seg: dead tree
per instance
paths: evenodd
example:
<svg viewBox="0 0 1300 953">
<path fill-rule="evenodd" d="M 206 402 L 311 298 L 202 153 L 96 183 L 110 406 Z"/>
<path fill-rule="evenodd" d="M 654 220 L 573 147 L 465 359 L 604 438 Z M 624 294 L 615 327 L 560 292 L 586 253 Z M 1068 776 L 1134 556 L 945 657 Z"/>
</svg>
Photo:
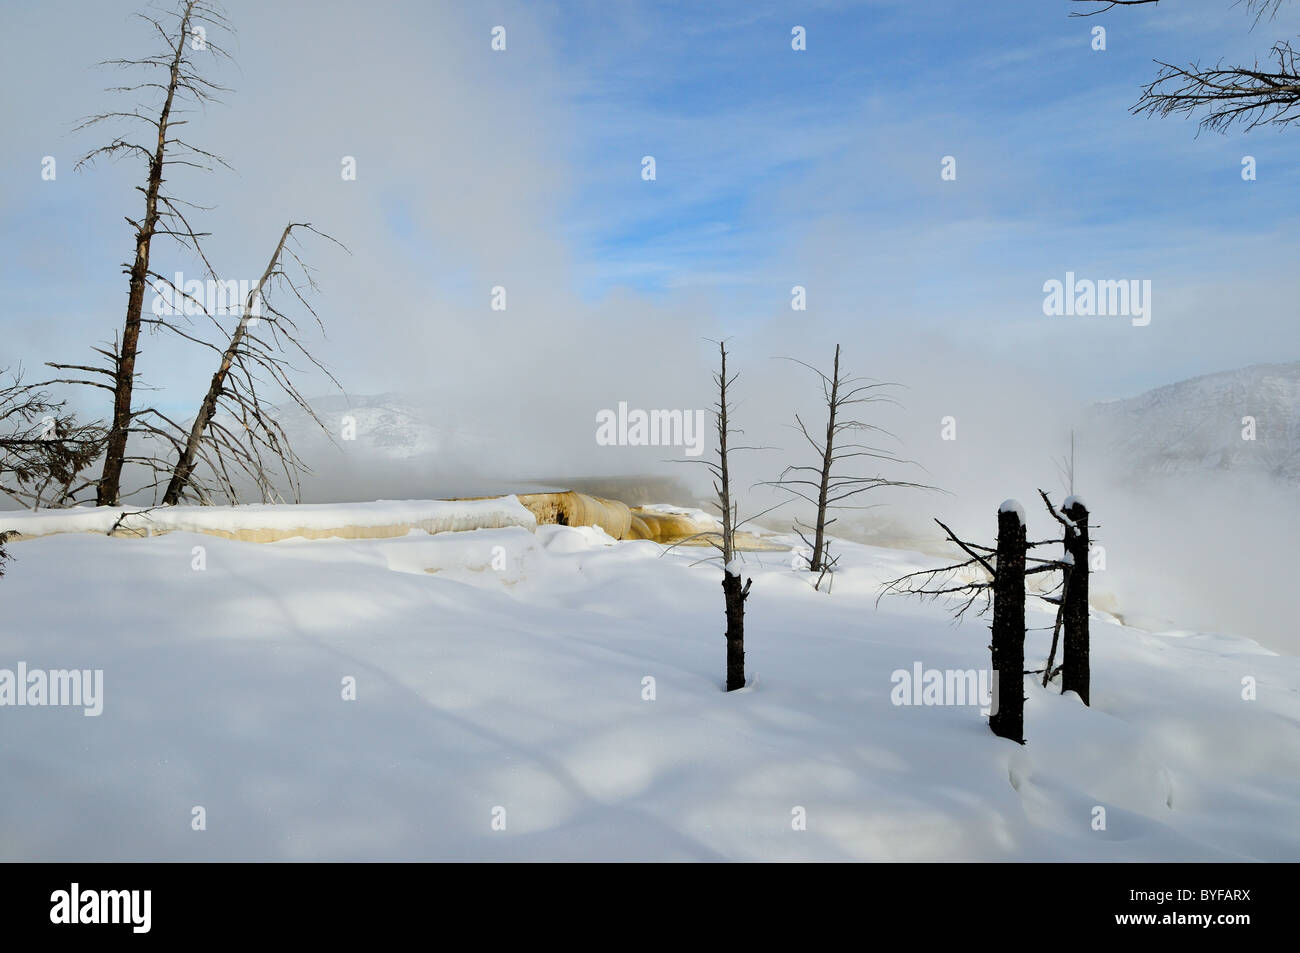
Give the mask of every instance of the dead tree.
<svg viewBox="0 0 1300 953">
<path fill-rule="evenodd" d="M 165 15 L 138 14 L 163 41 L 162 51 L 140 59 L 113 59 L 101 64 L 129 71 L 144 69 L 146 74 L 110 91 L 133 97 L 145 90 L 162 99 L 149 113 L 140 107 L 97 114 L 82 121 L 77 130 L 118 122 L 133 130 L 143 127 L 143 138 L 129 131 L 85 155 L 77 166 L 92 165 L 99 158 L 139 157 L 145 164 L 144 185 L 137 187 L 145 199 L 142 217 L 127 220 L 134 232 L 134 257 L 123 269 L 129 277 L 127 306 L 122 331 L 111 350 L 95 349 L 108 359 L 108 366 L 53 365 L 95 375 L 75 382 L 109 389 L 113 395 L 113 409 L 97 491 L 98 505 L 115 505 L 120 501 L 123 466 L 128 462 L 127 444 L 137 412 L 133 404 L 140 333 L 145 324 L 144 299 L 150 280 L 171 284 L 149 268 L 154 237 L 169 237 L 195 252 L 207 264 L 198 240 L 204 236 L 192 230 L 183 210 L 199 207 L 170 195 L 164 188 L 168 169 L 175 166 L 211 169 L 214 164 L 227 164 L 219 157 L 177 136 L 177 128 L 185 123 L 186 106 L 204 107 L 225 89 L 204 78 L 195 68 L 195 53 L 221 58 L 227 55 L 212 36 L 231 29 L 214 0 L 179 0 L 173 13 Z"/>
<path fill-rule="evenodd" d="M 338 386 L 333 377 L 303 344 L 297 325 L 274 292 L 286 290 L 289 301 L 304 307 L 322 331 L 321 321 L 305 295 L 317 289 L 309 268 L 288 243 L 297 228 L 339 243 L 306 223 L 290 223 L 283 231 L 262 276 L 250 290 L 237 325 L 230 333 L 198 412 L 177 454 L 162 502 L 167 506 L 179 503 L 187 492 L 205 502 L 211 492 L 196 479 L 196 466 L 204 460 L 219 487 L 233 503 L 237 499 L 236 474 L 241 474 L 257 487 L 264 502 L 278 499 L 275 470 L 287 480 L 294 499 L 298 500 L 298 476 L 308 469 L 294 451 L 288 436 L 275 417 L 274 408 L 264 404 L 257 386 L 266 377 L 323 430 L 327 429 L 295 385 L 287 353 L 304 357 Z M 287 256 L 297 264 L 300 276 L 296 281 L 283 264 Z M 233 423 L 218 420 L 218 410 L 225 410 Z"/>
<path fill-rule="evenodd" d="M 1072 557 L 1068 557 L 1062 563 L 1061 595 L 1055 597 L 1049 594 L 1042 595 L 1043 599 L 1058 606 L 1052 632 L 1052 637 L 1048 657 L 1042 673 L 1042 684 L 1045 688 L 1053 678 L 1060 674 L 1061 667 L 1056 667 L 1055 663 L 1061 630 L 1067 605 L 1067 599 L 1072 576 Z M 1075 433 L 1070 430 L 1069 453 L 1056 462 L 1057 471 L 1065 488 L 1066 495 L 1073 498 L 1075 477 Z"/>
<path fill-rule="evenodd" d="M 1064 594 L 1064 631 L 1062 691 L 1075 691 L 1086 706 L 1090 704 L 1089 552 L 1090 547 L 1088 523 L 1089 513 L 1083 502 L 1076 497 L 1067 500 L 1063 508 L 1063 515 L 1074 523 L 1074 534 L 1068 534 L 1066 543 L 1070 566 L 1071 578 L 1070 591 Z"/>
<path fill-rule="evenodd" d="M 708 561 L 720 560 L 723 570 L 722 584 L 726 627 L 724 636 L 727 646 L 726 669 L 726 690 L 730 692 L 744 687 L 746 682 L 744 663 L 744 611 L 753 578 L 741 581 L 743 567 L 739 558 L 737 534 L 742 526 L 775 508 L 742 519 L 732 488 L 731 455 L 736 452 L 768 448 L 733 445 L 732 438 L 744 433 L 732 426 L 730 389 L 739 375 L 728 373 L 725 341 L 719 342 L 720 370 L 712 376 L 719 397 L 714 405 L 715 426 L 717 435 L 716 460 L 691 459 L 678 461 L 706 466 L 711 474 L 722 531 L 710 531 L 694 534 L 665 549 L 665 554 L 680 545 L 702 542 L 714 547 L 719 554 Z"/>
<path fill-rule="evenodd" d="M 1089 596 L 1089 513 L 1082 500 L 1074 496 L 1069 497 L 1058 513 L 1045 492 L 1039 490 L 1049 512 L 1064 528 L 1063 544 L 1065 553 L 1062 561 L 1067 573 L 1062 595 L 1060 616 L 1063 621 L 1064 639 L 1062 674 L 1062 692 L 1075 691 L 1086 705 L 1090 704 L 1090 667 Z"/>
<path fill-rule="evenodd" d="M 42 506 L 62 506 L 75 501 L 75 494 L 89 484 L 75 486 L 81 473 L 99 457 L 104 446 L 105 431 L 98 423 L 81 423 L 67 409 L 64 401 L 56 400 L 45 388 L 50 382 L 23 385 L 21 371 L 0 371 L 8 379 L 0 387 L 0 491 L 23 505 L 36 509 Z"/>
<path fill-rule="evenodd" d="M 983 616 L 992 607 L 993 581 L 996 575 L 995 568 L 990 559 L 996 552 L 995 548 L 963 541 L 942 521 L 935 519 L 948 539 L 969 556 L 965 561 L 931 570 L 921 570 L 885 582 L 876 601 L 878 605 L 881 598 L 892 594 L 917 596 L 924 600 L 935 600 L 944 595 L 964 596 L 966 600 L 953 608 L 953 618 L 958 621 L 983 596 L 984 604 L 976 613 Z"/>
<path fill-rule="evenodd" d="M 1157 4 L 1160 0 L 1073 0 L 1077 3 L 1088 3 L 1094 7 L 1086 11 L 1075 11 L 1070 14 L 1071 17 L 1087 17 L 1106 12 L 1117 6 L 1135 6 L 1151 4 Z"/>
<path fill-rule="evenodd" d="M 0 532 L 0 577 L 4 576 L 6 563 L 12 558 L 11 554 L 6 550 L 5 544 L 12 533 L 8 532 Z"/>
<path fill-rule="evenodd" d="M 1071 566 L 1063 563 L 1062 570 L 1061 596 L 1042 595 L 1043 600 L 1058 606 L 1052 630 L 1052 636 L 1048 656 L 1044 667 L 1041 671 L 1042 677 L 1042 685 L 1045 689 L 1051 680 L 1060 674 L 1061 667 L 1055 666 L 1055 661 L 1059 643 L 1059 639 L 1065 611 L 1065 601 L 1069 587 Z"/>
<path fill-rule="evenodd" d="M 840 370 L 840 347 L 837 343 L 830 375 L 811 365 L 795 359 L 789 359 L 813 371 L 821 381 L 827 413 L 824 435 L 814 436 L 799 416 L 795 414 L 796 428 L 816 454 L 816 464 L 786 467 L 779 479 L 762 484 L 778 488 L 815 507 L 815 520 L 811 526 L 795 521 L 795 530 L 811 552 L 808 571 L 824 574 L 835 564 L 827 549 L 826 528 L 836 520 L 827 513 L 833 509 L 866 509 L 872 506 L 844 502 L 867 491 L 885 487 L 935 488 L 916 483 L 889 479 L 879 475 L 862 477 L 840 470 L 843 461 L 869 459 L 896 464 L 915 464 L 881 448 L 854 441 L 853 434 L 872 433 L 894 436 L 882 428 L 847 416 L 855 406 L 877 403 L 898 403 L 885 390 L 896 385 L 849 376 Z M 810 541 L 804 530 L 814 533 Z"/>
<path fill-rule="evenodd" d="M 1071 12 L 1070 17 L 1088 17 L 1107 12 L 1115 7 L 1157 5 L 1161 0 L 1072 0 L 1076 3 L 1089 5 L 1090 9 Z M 1275 15 L 1285 0 L 1245 0 L 1245 7 L 1256 12 L 1256 21 Z M 1239 3 L 1243 0 L 1234 0 L 1234 3 Z"/>
<path fill-rule="evenodd" d="M 732 496 L 729 463 L 729 439 L 733 433 L 741 433 L 730 427 L 731 406 L 727 392 L 739 375 L 728 376 L 726 342 L 720 342 L 720 371 L 714 377 L 719 393 L 715 414 L 718 443 L 714 486 L 722 523 L 720 546 L 724 573 L 722 583 L 724 598 L 726 625 L 725 638 L 727 647 L 726 666 L 726 690 L 730 692 L 745 687 L 744 644 L 744 605 L 752 585 L 752 578 L 746 580 L 742 588 L 740 567 L 736 556 L 735 541 L 738 507 Z"/>
<path fill-rule="evenodd" d="M 990 717 L 990 727 L 994 734 L 1024 745 L 1023 711 L 1025 698 L 1023 691 L 1025 622 L 1025 584 L 1027 541 L 1023 513 L 1016 501 L 1009 500 L 999 509 L 996 569 L 993 577 L 994 609 L 990 650 L 995 686 L 995 705 Z"/>
<path fill-rule="evenodd" d="M 1220 61 L 1206 68 L 1197 62 L 1181 66 L 1157 60 L 1158 71 L 1155 79 L 1144 87 L 1131 113 L 1155 116 L 1189 115 L 1202 111 L 1201 128 L 1224 131 L 1239 121 L 1248 129 L 1263 125 L 1288 125 L 1300 119 L 1300 66 L 1297 62 L 1297 52 L 1288 41 L 1278 41 L 1270 50 L 1274 64 L 1261 64 L 1258 60 L 1249 66 L 1223 66 Z M 1073 15 L 1090 16 L 1121 6 L 1135 6 L 1154 3 L 1158 0 L 1076 0 L 1093 8 Z M 1255 13 L 1255 24 L 1275 15 L 1283 0 L 1246 0 L 1245 6 Z"/>
<path fill-rule="evenodd" d="M 1240 120 L 1247 130 L 1262 125 L 1288 125 L 1300 119 L 1300 71 L 1295 50 L 1288 41 L 1279 41 L 1271 48 L 1274 65 L 1256 62 L 1249 67 L 1203 67 L 1198 63 L 1180 66 L 1158 61 L 1160 68 L 1156 78 L 1144 87 L 1141 96 L 1130 111 L 1155 116 L 1190 115 L 1201 109 L 1206 110 L 1200 121 L 1201 128 L 1224 131 Z"/>
<path fill-rule="evenodd" d="M 1061 561 L 1028 556 L 1028 550 L 1052 541 L 1027 542 L 1022 509 L 1015 500 L 1006 500 L 999 509 L 997 547 L 990 547 L 962 540 L 947 525 L 936 519 L 948 539 L 969 557 L 964 562 L 908 574 L 885 583 L 877 600 L 889 594 L 913 595 L 932 600 L 948 594 L 966 598 L 954 607 L 953 616 L 959 620 L 979 598 L 985 600 L 980 615 L 992 610 L 990 654 L 995 687 L 994 705 L 990 715 L 990 729 L 997 735 L 1023 744 L 1023 676 L 1029 673 L 1024 670 L 1025 607 L 1025 578 L 1029 575 L 1062 569 Z M 1030 561 L 1038 565 L 1026 569 Z"/>
</svg>

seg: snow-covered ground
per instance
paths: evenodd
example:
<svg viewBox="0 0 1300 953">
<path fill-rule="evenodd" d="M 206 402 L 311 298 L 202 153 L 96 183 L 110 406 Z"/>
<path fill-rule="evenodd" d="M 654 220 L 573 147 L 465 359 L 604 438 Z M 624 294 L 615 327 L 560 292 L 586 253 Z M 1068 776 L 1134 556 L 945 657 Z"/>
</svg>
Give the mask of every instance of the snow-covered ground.
<svg viewBox="0 0 1300 953">
<path fill-rule="evenodd" d="M 137 535 L 181 531 L 231 534 L 264 532 L 287 533 L 302 531 L 308 535 L 352 528 L 367 529 L 416 525 L 430 534 L 486 527 L 520 526 L 532 529 L 537 519 L 512 495 L 492 498 L 468 500 L 389 500 L 344 504 L 252 504 L 237 506 L 185 506 L 145 507 L 133 504 L 110 507 L 79 506 L 62 509 L 0 512 L 0 530 L 30 537 L 62 533 L 108 533 L 117 528 Z"/>
<path fill-rule="evenodd" d="M 544 525 L 373 540 L 298 540 L 261 545 L 181 532 L 136 541 L 73 533 L 19 542 L 1 587 L 0 669 L 103 669 L 103 714 L 87 718 L 79 708 L 0 707 L 0 860 L 354 859 L 1300 860 L 1300 661 L 1230 636 L 1129 629 L 1098 613 L 1093 616 L 1092 708 L 1026 678 L 1026 747 L 993 737 L 977 706 L 894 706 L 895 670 L 984 668 L 988 662 L 986 620 L 952 624 L 943 607 L 888 599 L 874 607 L 880 581 L 935 562 L 928 557 L 845 543 L 832 594 L 816 592 L 782 552 L 745 555 L 754 580 L 747 616 L 747 690 L 725 694 L 721 568 L 697 563 L 702 551 L 612 540 L 596 529 Z M 1051 632 L 1031 632 L 1026 667 L 1041 666 Z M 1031 598 L 1030 627 L 1048 626 L 1047 606 Z M 1257 699 L 1243 700 L 1243 679 L 1255 680 Z M 192 829 L 200 807 L 207 829 Z"/>
</svg>

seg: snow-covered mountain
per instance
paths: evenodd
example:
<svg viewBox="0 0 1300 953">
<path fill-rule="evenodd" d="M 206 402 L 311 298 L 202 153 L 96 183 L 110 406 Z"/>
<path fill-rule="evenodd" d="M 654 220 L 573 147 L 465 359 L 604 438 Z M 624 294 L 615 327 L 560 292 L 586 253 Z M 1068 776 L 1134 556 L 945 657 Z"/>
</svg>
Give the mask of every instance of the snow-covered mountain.
<svg viewBox="0 0 1300 953">
<path fill-rule="evenodd" d="M 1093 407 L 1081 431 L 1091 445 L 1101 448 L 1120 472 L 1138 475 L 1179 474 L 1196 472 L 1235 471 L 1266 475 L 1291 483 L 1300 483 L 1300 362 L 1252 366 L 1180 381 L 1131 398 L 1104 403 Z"/>
<path fill-rule="evenodd" d="M 309 403 L 330 436 L 352 455 L 391 461 L 407 461 L 455 449 L 470 449 L 483 438 L 441 414 L 435 420 L 430 411 L 435 402 L 418 394 L 387 393 L 375 395 L 331 395 L 311 399 Z M 295 407 L 283 414 L 281 422 L 297 446 L 325 443 L 325 436 L 304 411 Z"/>
</svg>

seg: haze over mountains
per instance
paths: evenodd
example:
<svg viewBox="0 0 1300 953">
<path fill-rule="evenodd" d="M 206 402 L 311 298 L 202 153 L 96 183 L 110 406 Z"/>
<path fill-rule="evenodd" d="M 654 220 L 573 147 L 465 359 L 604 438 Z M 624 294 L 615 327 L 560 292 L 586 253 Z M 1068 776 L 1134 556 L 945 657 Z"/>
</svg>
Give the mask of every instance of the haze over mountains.
<svg viewBox="0 0 1300 953">
<path fill-rule="evenodd" d="M 839 512 L 831 534 L 880 546 L 947 554 L 935 517 L 975 538 L 991 539 L 998 502 L 1014 496 L 1027 506 L 1031 533 L 1043 539 L 1056 529 L 1036 498 L 1040 487 L 1060 501 L 1068 489 L 1054 471 L 1073 427 L 1076 440 L 1076 489 L 1087 501 L 1096 521 L 1093 541 L 1105 548 L 1109 567 L 1093 579 L 1093 600 L 1131 623 L 1152 630 L 1191 629 L 1242 634 L 1280 652 L 1300 652 L 1288 590 L 1276 584 L 1277 567 L 1294 565 L 1300 521 L 1300 362 L 1251 366 L 1181 381 L 1127 398 L 1070 410 L 1030 404 L 1023 419 L 1015 415 L 1015 392 L 980 407 L 978 392 L 960 412 L 966 429 L 958 442 L 939 441 L 937 422 L 952 400 L 918 387 L 908 395 L 909 416 L 883 421 L 898 433 L 900 452 L 924 466 L 890 474 L 934 484 L 946 492 L 884 489 L 869 500 L 876 508 Z M 512 395 L 450 390 L 320 397 L 311 402 L 328 434 L 297 407 L 281 417 L 298 453 L 313 469 L 302 481 L 303 502 L 460 498 L 571 489 L 635 504 L 666 503 L 711 509 L 703 468 L 681 465 L 679 447 L 598 447 L 595 404 L 570 397 L 548 403 L 542 394 L 523 406 Z M 799 448 L 789 442 L 789 394 L 768 386 L 746 397 L 746 439 L 785 449 L 744 458 L 742 515 L 768 511 L 781 497 L 763 484 L 798 459 Z M 758 526 L 783 533 L 808 512 L 790 504 L 767 512 Z"/>
<path fill-rule="evenodd" d="M 1091 405 L 1056 423 L 1039 417 L 1013 448 L 1007 434 L 966 437 L 959 445 L 939 443 L 926 429 L 899 430 L 902 452 L 925 463 L 928 481 L 954 492 L 884 491 L 872 500 L 881 508 L 842 512 L 832 532 L 849 539 L 908 549 L 944 552 L 933 518 L 937 516 L 973 535 L 992 533 L 992 509 L 1006 496 L 1020 496 L 1029 511 L 1031 530 L 1049 536 L 1054 529 L 1035 497 L 1040 486 L 1060 500 L 1066 488 L 1054 475 L 1051 458 L 1060 457 L 1071 426 L 1075 429 L 1079 486 L 1098 522 L 1093 539 L 1107 550 L 1108 568 L 1093 579 L 1094 600 L 1132 623 L 1150 628 L 1215 630 L 1245 635 L 1277 651 L 1300 652 L 1287 595 L 1275 585 L 1276 566 L 1295 563 L 1294 540 L 1300 532 L 1300 421 L 1300 362 L 1252 366 L 1184 380 L 1124 399 Z M 283 419 L 300 452 L 316 471 L 303 481 L 306 502 L 478 496 L 572 488 L 634 504 L 658 502 L 707 507 L 701 468 L 672 463 L 672 448 L 595 447 L 595 407 L 589 420 L 571 407 L 544 440 L 531 439 L 517 409 L 475 406 L 464 393 L 392 393 L 369 396 L 328 397 L 312 401 L 333 442 L 299 410 Z M 745 510 L 759 513 L 776 498 L 752 481 L 771 479 L 792 456 L 751 454 L 754 472 L 746 478 Z M 785 506 L 761 521 L 771 529 L 788 533 L 797 510 Z M 755 425 L 747 435 L 763 443 L 772 434 Z M 1254 418 L 1254 439 L 1243 439 L 1244 418 Z M 911 417 L 913 429 L 929 426 L 927 412 Z M 350 419 L 352 440 L 341 437 Z"/>
<path fill-rule="evenodd" d="M 364 395 L 331 395 L 312 399 L 310 404 L 329 434 L 296 407 L 280 418 L 299 453 L 314 469 L 304 480 L 304 502 L 354 502 L 383 498 L 448 498 L 568 489 L 621 500 L 634 505 L 659 502 L 692 503 L 693 495 L 683 482 L 667 474 L 584 473 L 582 467 L 566 468 L 555 455 L 526 460 L 514 451 L 511 427 L 486 424 L 492 414 L 475 413 L 454 397 L 429 391 Z"/>
<path fill-rule="evenodd" d="M 685 481 L 666 474 L 646 475 L 566 469 L 554 459 L 533 461 L 511 458 L 507 428 L 493 429 L 461 402 L 430 392 L 398 392 L 374 395 L 330 395 L 310 401 L 334 443 L 299 409 L 281 418 L 300 453 L 317 472 L 304 481 L 306 499 L 313 502 L 366 500 L 381 496 L 476 495 L 530 489 L 605 487 L 607 494 L 631 496 L 625 502 L 699 503 Z M 1176 382 L 1133 397 L 1096 404 L 1084 410 L 1077 422 L 1079 446 L 1105 459 L 1089 461 L 1119 479 L 1230 472 L 1262 476 L 1288 484 L 1300 483 L 1300 362 L 1251 366 Z M 652 500 L 645 495 L 650 487 L 684 497 Z"/>
</svg>

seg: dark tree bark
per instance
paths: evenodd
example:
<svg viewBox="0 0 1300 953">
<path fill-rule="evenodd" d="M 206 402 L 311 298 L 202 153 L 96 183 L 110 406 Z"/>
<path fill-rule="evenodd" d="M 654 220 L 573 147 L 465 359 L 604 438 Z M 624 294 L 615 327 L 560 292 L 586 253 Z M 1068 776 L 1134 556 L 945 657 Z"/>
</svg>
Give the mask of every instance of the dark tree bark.
<svg viewBox="0 0 1300 953">
<path fill-rule="evenodd" d="M 1052 638 L 1048 655 L 1042 674 L 1042 684 L 1045 689 L 1055 673 L 1054 668 L 1065 609 L 1065 601 L 1068 594 L 1070 582 L 1070 567 L 1067 565 L 1062 568 L 1062 592 L 1053 627 Z"/>
<path fill-rule="evenodd" d="M 151 244 L 159 217 L 159 194 L 163 177 L 163 161 L 168 142 L 169 123 L 178 85 L 181 80 L 181 69 L 195 3 L 191 0 L 185 5 L 177 35 L 171 41 L 174 47 L 164 101 L 159 115 L 155 150 L 149 161 L 145 190 L 145 213 L 136 232 L 134 260 L 130 272 L 128 300 L 122 337 L 118 348 L 114 386 L 113 414 L 105 449 L 104 465 L 97 491 L 97 506 L 119 504 L 121 476 L 132 415 L 132 397 L 145 290 L 148 276 Z"/>
<path fill-rule="evenodd" d="M 93 164 L 97 158 L 132 155 L 145 159 L 145 184 L 136 188 L 146 199 L 142 218 L 127 220 L 134 230 L 134 256 L 124 268 L 129 277 L 128 300 L 121 334 L 112 352 L 102 351 L 111 360 L 108 368 L 77 368 L 107 375 L 111 385 L 81 380 L 72 383 L 93 383 L 113 391 L 113 410 L 104 447 L 103 466 L 96 487 L 97 505 L 115 505 L 120 502 L 123 469 L 128 460 L 128 440 L 139 412 L 132 407 L 140 336 L 143 325 L 161 323 L 144 319 L 144 300 L 150 277 L 162 279 L 149 268 L 153 241 L 158 235 L 170 237 L 195 251 L 206 263 L 196 235 L 180 208 L 186 204 L 164 191 L 168 167 L 178 165 L 206 169 L 209 162 L 226 164 L 218 157 L 179 138 L 177 128 L 188 120 L 178 119 L 186 102 L 203 106 L 224 89 L 194 72 L 192 52 L 200 50 L 222 58 L 227 54 L 206 32 L 229 29 L 214 0 L 177 0 L 172 29 L 151 13 L 139 15 L 167 45 L 163 52 L 146 58 L 109 60 L 102 64 L 127 71 L 138 69 L 165 71 L 166 79 L 144 80 L 112 90 L 132 96 L 145 89 L 162 93 L 157 113 L 145 114 L 138 105 L 127 111 L 106 112 L 81 121 L 78 131 L 107 122 L 143 123 L 148 137 L 142 141 L 120 135 L 84 156 L 77 166 Z"/>
<path fill-rule="evenodd" d="M 1064 644 L 1062 678 L 1062 692 L 1075 691 L 1086 705 L 1090 704 L 1090 648 L 1088 596 L 1089 592 L 1089 556 L 1088 511 L 1081 501 L 1072 500 L 1062 513 L 1074 526 L 1073 532 L 1067 527 L 1064 546 L 1072 561 L 1069 573 L 1069 581 L 1063 596 Z"/>
<path fill-rule="evenodd" d="M 990 717 L 990 727 L 994 734 L 1024 744 L 1023 715 L 1024 698 L 1023 689 L 1025 618 L 1025 576 L 1027 545 L 1026 529 L 1018 513 L 1010 507 L 1004 507 L 998 514 L 997 558 L 994 584 L 991 662 L 996 684 L 996 709 Z"/>
<path fill-rule="evenodd" d="M 727 646 L 727 692 L 745 687 L 746 681 L 744 659 L 744 603 L 747 598 L 752 579 L 748 580 L 743 587 L 739 576 L 728 571 L 724 575 L 722 585 L 724 593 L 727 626 L 725 635 Z"/>
<path fill-rule="evenodd" d="M 836 432 L 836 418 L 839 407 L 838 399 L 840 382 L 840 345 L 836 344 L 828 403 L 828 416 L 818 495 L 813 554 L 810 561 L 810 571 L 819 573 L 824 567 L 823 559 L 825 542 L 825 529 L 827 522 L 827 506 L 834 450 L 834 440 Z"/>
</svg>

